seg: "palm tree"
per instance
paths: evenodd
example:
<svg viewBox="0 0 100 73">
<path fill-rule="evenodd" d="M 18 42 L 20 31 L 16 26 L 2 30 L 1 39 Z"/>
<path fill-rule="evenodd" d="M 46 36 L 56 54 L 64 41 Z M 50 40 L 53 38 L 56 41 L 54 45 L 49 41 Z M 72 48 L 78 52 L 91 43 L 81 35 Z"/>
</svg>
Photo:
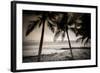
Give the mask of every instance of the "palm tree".
<svg viewBox="0 0 100 73">
<path fill-rule="evenodd" d="M 41 60 L 41 55 L 43 42 L 44 37 L 45 25 L 46 24 L 47 24 L 51 31 L 54 32 L 55 29 L 54 28 L 55 25 L 54 24 L 52 21 L 54 21 L 54 18 L 57 13 L 51 12 L 33 12 L 33 14 L 37 16 L 37 20 L 34 21 L 30 21 L 30 25 L 29 23 L 26 33 L 26 36 L 30 34 L 30 32 L 31 32 L 37 27 L 35 26 L 40 26 L 38 27 L 42 26 L 42 32 L 40 40 L 39 48 L 37 61 L 40 62 Z"/>
<path fill-rule="evenodd" d="M 86 45 L 89 41 L 90 43 L 91 35 L 91 19 L 90 14 L 84 14 L 81 19 L 82 20 L 81 27 L 80 29 L 77 29 L 78 33 L 77 31 L 77 35 L 81 35 L 81 36 L 80 40 L 81 38 L 83 43 L 84 40 L 84 45 Z"/>
<path fill-rule="evenodd" d="M 71 44 L 68 31 L 68 24 L 69 26 L 68 21 L 69 17 L 68 13 L 62 13 L 62 15 L 61 19 L 57 24 L 57 30 L 55 34 L 54 41 L 58 38 L 61 33 L 62 37 L 62 42 L 65 36 L 66 33 L 67 35 L 68 41 L 71 55 L 71 59 L 74 59 L 74 56 L 73 56 Z"/>
<path fill-rule="evenodd" d="M 84 45 L 85 45 L 90 42 L 91 36 L 91 18 L 90 20 L 91 16 L 91 15 L 87 13 L 83 13 L 85 14 L 80 14 L 80 17 L 77 19 L 81 21 L 80 23 L 76 22 L 78 23 L 73 22 L 71 23 L 74 23 L 75 27 L 70 28 L 76 33 L 76 36 L 82 36 L 78 38 L 77 41 L 80 41 L 81 39 L 82 44 L 84 41 Z"/>
<path fill-rule="evenodd" d="M 73 60 L 74 58 L 74 56 L 73 56 L 71 44 L 68 31 L 70 28 L 76 35 L 77 36 L 82 36 L 78 39 L 77 40 L 77 41 L 81 39 L 83 43 L 83 41 L 85 41 L 84 44 L 85 44 L 90 41 L 91 35 L 91 25 L 90 27 L 91 22 L 90 17 L 91 19 L 90 14 L 80 13 L 62 13 L 62 18 L 61 19 L 57 24 L 57 30 L 55 34 L 54 41 L 56 41 L 56 39 L 60 36 L 58 35 L 62 35 L 62 42 L 65 36 L 66 33 L 67 35 L 68 41 L 71 54 Z M 73 26 L 74 24 L 74 28 Z"/>
</svg>

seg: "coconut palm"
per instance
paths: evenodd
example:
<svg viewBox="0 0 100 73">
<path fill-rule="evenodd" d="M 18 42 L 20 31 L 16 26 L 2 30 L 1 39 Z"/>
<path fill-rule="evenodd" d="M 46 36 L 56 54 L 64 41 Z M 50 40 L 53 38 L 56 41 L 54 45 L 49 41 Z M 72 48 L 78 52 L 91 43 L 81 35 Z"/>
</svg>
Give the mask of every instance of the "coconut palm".
<svg viewBox="0 0 100 73">
<path fill-rule="evenodd" d="M 76 20 L 80 20 L 80 23 L 77 22 L 76 24 L 75 22 L 77 21 L 71 23 L 75 23 L 74 24 L 76 26 L 71 28 L 76 34 L 76 36 L 81 36 L 76 40 L 79 41 L 81 40 L 82 44 L 84 41 L 84 45 L 86 45 L 89 41 L 90 43 L 91 35 L 91 19 L 89 18 L 91 18 L 90 14 L 84 13 L 85 14 L 80 14 L 80 17 Z"/>
<path fill-rule="evenodd" d="M 90 21 L 91 23 L 90 18 L 90 14 L 80 13 L 63 13 L 62 16 L 61 20 L 57 23 L 57 32 L 56 30 L 54 41 L 56 41 L 56 39 L 60 36 L 58 35 L 62 35 L 62 42 L 65 36 L 66 33 L 67 35 L 68 41 L 71 54 L 73 60 L 74 58 L 74 56 L 73 56 L 71 44 L 68 31 L 70 28 L 76 35 L 77 36 L 82 36 L 78 39 L 77 40 L 77 41 L 81 39 L 83 43 L 83 41 L 85 41 L 84 44 L 85 44 L 90 41 L 91 35 L 91 28 L 90 23 L 91 25 Z"/>
<path fill-rule="evenodd" d="M 62 13 L 62 17 L 60 19 L 62 20 L 58 21 L 57 26 L 57 30 L 55 34 L 54 41 L 56 41 L 56 39 L 60 36 L 58 35 L 62 35 L 62 42 L 65 36 L 65 33 L 67 35 L 69 46 L 71 55 L 71 59 L 74 59 L 74 56 L 73 56 L 71 44 L 68 31 L 68 27 L 69 23 L 68 25 L 69 16 L 68 13 Z"/>
<path fill-rule="evenodd" d="M 82 27 L 76 30 L 78 31 L 76 35 L 81 35 L 81 36 L 80 40 L 81 38 L 83 43 L 84 40 L 84 45 L 86 45 L 89 41 L 90 43 L 91 35 L 91 21 L 90 17 L 91 19 L 90 14 L 84 14 L 81 19 L 82 21 L 81 26 Z"/>
<path fill-rule="evenodd" d="M 30 21 L 30 23 L 27 28 L 26 35 L 26 36 L 30 34 L 30 32 L 35 31 L 33 30 L 37 27 L 35 26 L 40 26 L 38 27 L 42 26 L 42 32 L 40 40 L 39 48 L 37 61 L 40 62 L 41 58 L 42 47 L 43 43 L 44 36 L 45 26 L 47 24 L 49 28 L 53 33 L 55 29 L 54 30 L 54 26 L 55 26 L 53 22 L 55 19 L 54 19 L 56 14 L 58 13 L 50 12 L 33 12 L 34 16 L 35 14 L 37 19 L 38 20 Z"/>
</svg>

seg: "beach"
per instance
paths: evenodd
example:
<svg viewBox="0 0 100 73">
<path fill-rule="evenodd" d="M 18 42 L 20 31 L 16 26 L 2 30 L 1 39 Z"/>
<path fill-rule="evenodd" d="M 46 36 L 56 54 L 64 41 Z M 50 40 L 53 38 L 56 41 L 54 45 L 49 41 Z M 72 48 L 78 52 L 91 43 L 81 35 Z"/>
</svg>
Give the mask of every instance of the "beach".
<svg viewBox="0 0 100 73">
<path fill-rule="evenodd" d="M 84 45 L 77 43 L 72 43 L 72 49 L 71 47 L 73 55 L 74 58 L 72 60 L 72 57 L 70 49 L 68 45 L 68 43 L 64 42 L 65 43 L 58 42 L 60 43 L 53 43 L 55 44 L 51 43 L 53 44 L 49 43 L 44 43 L 43 45 L 41 57 L 41 62 L 54 61 L 62 61 L 77 60 L 84 60 L 91 59 L 91 48 L 88 46 L 83 47 L 85 46 Z M 35 43 L 36 44 L 31 44 L 33 43 L 29 44 L 26 44 L 28 45 L 24 44 L 23 49 L 23 61 L 24 63 L 31 62 L 37 62 L 38 55 L 39 45 Z"/>
</svg>

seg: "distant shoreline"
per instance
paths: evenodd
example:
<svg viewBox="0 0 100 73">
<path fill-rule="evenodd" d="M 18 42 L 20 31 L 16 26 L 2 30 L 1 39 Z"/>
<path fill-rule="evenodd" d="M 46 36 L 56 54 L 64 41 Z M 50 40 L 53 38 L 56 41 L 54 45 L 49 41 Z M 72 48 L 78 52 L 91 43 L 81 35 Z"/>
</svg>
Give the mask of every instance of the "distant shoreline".
<svg viewBox="0 0 100 73">
<path fill-rule="evenodd" d="M 91 47 L 73 47 L 70 49 L 91 49 Z M 66 50 L 71 48 L 61 48 L 58 50 Z M 22 48 L 25 50 L 29 50 L 30 49 L 31 51 L 31 48 L 26 49 L 28 48 L 26 48 Z M 45 49 L 50 49 L 48 48 L 42 48 Z M 33 48 L 32 47 L 32 49 L 33 49 Z M 34 49 L 35 49 L 35 48 L 34 47 Z"/>
<path fill-rule="evenodd" d="M 35 45 L 39 44 L 39 41 L 26 41 L 28 42 L 24 41 L 23 40 L 23 45 Z M 43 42 L 43 44 L 65 44 L 69 42 L 67 41 L 58 41 L 54 42 Z M 73 43 L 79 43 L 81 42 L 72 41 L 70 42 Z M 83 43 L 81 43 L 81 44 L 82 44 Z"/>
<path fill-rule="evenodd" d="M 91 49 L 91 47 L 73 47 L 70 49 Z M 60 48 L 63 50 L 69 49 L 71 48 Z"/>
</svg>

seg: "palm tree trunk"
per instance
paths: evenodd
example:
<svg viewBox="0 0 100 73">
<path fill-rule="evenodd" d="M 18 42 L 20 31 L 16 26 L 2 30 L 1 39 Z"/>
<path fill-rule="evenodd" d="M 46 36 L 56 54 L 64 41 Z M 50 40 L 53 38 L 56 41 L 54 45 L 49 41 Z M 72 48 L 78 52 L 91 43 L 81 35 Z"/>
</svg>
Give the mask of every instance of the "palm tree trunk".
<svg viewBox="0 0 100 73">
<path fill-rule="evenodd" d="M 45 24 L 45 20 L 43 20 L 42 32 L 40 42 L 39 48 L 37 61 L 40 62 L 41 60 L 41 55 L 43 43 L 44 35 Z"/>
<path fill-rule="evenodd" d="M 74 59 L 74 56 L 73 56 L 71 44 L 68 32 L 68 30 L 66 31 L 68 40 L 70 51 L 72 59 Z"/>
</svg>

